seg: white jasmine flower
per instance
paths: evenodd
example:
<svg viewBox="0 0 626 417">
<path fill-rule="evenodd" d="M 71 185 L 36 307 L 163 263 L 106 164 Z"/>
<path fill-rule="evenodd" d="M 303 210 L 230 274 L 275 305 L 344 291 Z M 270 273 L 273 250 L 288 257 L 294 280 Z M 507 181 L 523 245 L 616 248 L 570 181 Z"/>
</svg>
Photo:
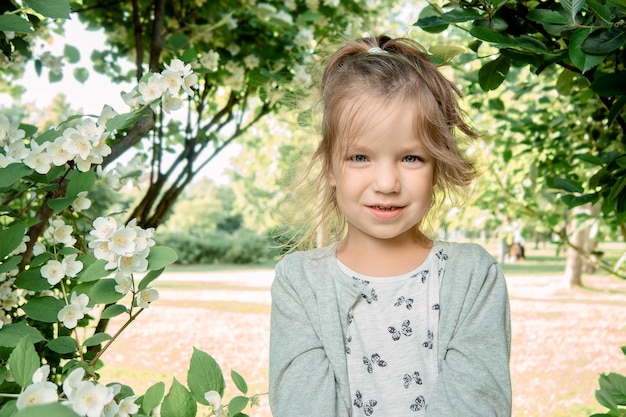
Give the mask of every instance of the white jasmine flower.
<svg viewBox="0 0 626 417">
<path fill-rule="evenodd" d="M 136 248 L 135 238 L 137 237 L 137 231 L 133 228 L 126 227 L 122 227 L 114 232 L 110 240 L 110 246 L 113 252 L 119 255 L 131 255 L 135 252 Z"/>
<path fill-rule="evenodd" d="M 133 287 L 133 279 L 128 275 L 118 272 L 114 278 L 117 284 L 114 288 L 116 292 L 126 295 Z"/>
<path fill-rule="evenodd" d="M 149 288 L 138 292 L 136 302 L 137 306 L 143 308 L 149 308 L 150 304 L 158 299 L 158 293 L 155 289 Z"/>
<path fill-rule="evenodd" d="M 94 256 L 98 259 L 109 261 L 113 260 L 115 254 L 110 248 L 108 240 L 101 240 L 100 239 L 89 242 L 88 247 L 94 251 Z"/>
<path fill-rule="evenodd" d="M 27 386 L 24 390 L 18 397 L 16 404 L 17 410 L 22 410 L 30 406 L 48 404 L 57 402 L 59 398 L 58 397 L 57 388 L 54 383 L 47 381 L 42 381 Z"/>
<path fill-rule="evenodd" d="M 190 96 L 194 94 L 192 87 L 197 85 L 198 81 L 198 79 L 197 75 L 192 73 L 184 77 L 183 82 L 183 88 L 186 94 Z"/>
<path fill-rule="evenodd" d="M 112 237 L 115 232 L 118 228 L 118 223 L 114 218 L 110 217 L 99 217 L 94 220 L 93 225 L 94 229 L 89 234 L 98 239 L 108 239 Z"/>
<path fill-rule="evenodd" d="M 323 0 L 323 4 L 327 6 L 337 8 L 339 5 L 339 0 Z"/>
<path fill-rule="evenodd" d="M 219 64 L 219 59 L 220 57 L 218 53 L 213 50 L 209 50 L 209 51 L 203 54 L 200 59 L 200 63 L 202 67 L 209 70 L 214 71 L 216 70 Z"/>
<path fill-rule="evenodd" d="M 71 401 L 74 395 L 80 386 L 80 385 L 85 374 L 85 369 L 78 367 L 71 371 L 63 383 L 63 391 L 68 399 Z"/>
<path fill-rule="evenodd" d="M 83 263 L 77 260 L 77 254 L 72 254 L 65 257 L 62 261 L 62 266 L 65 272 L 65 275 L 72 278 L 77 276 L 77 274 L 81 271 L 83 267 Z"/>
<path fill-rule="evenodd" d="M 42 145 L 38 145 L 35 141 L 31 141 L 31 151 L 23 160 L 24 164 L 33 169 L 38 173 L 42 175 L 48 173 L 50 169 L 52 164 L 52 160 L 50 156 L 47 151 L 47 142 Z"/>
<path fill-rule="evenodd" d="M 205 393 L 204 396 L 205 400 L 209 403 L 209 407 L 212 407 L 214 411 L 215 410 L 218 409 L 221 405 L 221 398 L 220 394 L 216 391 L 212 390 Z"/>
<path fill-rule="evenodd" d="M 49 143 L 47 150 L 52 162 L 56 166 L 61 166 L 74 158 L 74 155 L 69 152 L 64 146 L 65 139 L 62 135 L 54 141 Z"/>
<path fill-rule="evenodd" d="M 162 101 L 162 107 L 164 112 L 169 114 L 172 111 L 179 110 L 182 106 L 182 101 L 180 98 L 173 96 L 170 92 L 166 90 L 163 96 Z"/>
<path fill-rule="evenodd" d="M 235 18 L 231 17 L 226 21 L 226 25 L 231 31 L 237 28 L 238 26 L 238 22 Z"/>
<path fill-rule="evenodd" d="M 131 256 L 120 256 L 118 260 L 118 267 L 121 273 L 125 275 L 130 275 L 137 272 L 145 272 L 148 266 L 147 255 L 139 254 L 134 254 Z"/>
<path fill-rule="evenodd" d="M 9 148 L 5 147 L 6 157 L 15 162 L 21 161 L 29 155 L 30 151 L 22 140 L 14 140 L 9 143 L 8 147 Z"/>
<path fill-rule="evenodd" d="M 309 47 L 313 45 L 314 38 L 312 30 L 305 28 L 301 28 L 298 33 L 294 39 L 294 44 L 299 47 L 304 49 Z"/>
<path fill-rule="evenodd" d="M 74 394 L 71 402 L 72 404 L 72 408 L 78 415 L 89 417 L 101 417 L 105 405 L 109 403 L 113 398 L 113 394 L 112 390 L 101 384 L 83 380 L 78 389 Z"/>
<path fill-rule="evenodd" d="M 37 256 L 45 252 L 46 252 L 46 248 L 44 244 L 40 242 L 36 242 L 34 246 L 33 247 L 33 255 Z"/>
<path fill-rule="evenodd" d="M 84 315 L 82 308 L 76 304 L 68 304 L 60 310 L 57 316 L 58 320 L 64 324 L 67 329 L 73 329 L 77 324 L 78 320 L 83 319 Z"/>
<path fill-rule="evenodd" d="M 129 417 L 137 413 L 139 409 L 138 405 L 134 402 L 137 400 L 137 396 L 130 396 L 125 398 L 120 401 L 119 406 L 118 417 Z"/>
<path fill-rule="evenodd" d="M 50 227 L 46 231 L 45 235 L 52 243 L 57 244 L 63 244 L 66 246 L 72 246 L 76 243 L 76 239 L 72 235 L 73 230 L 71 226 L 65 224 L 62 219 L 55 219 L 50 221 Z"/>
<path fill-rule="evenodd" d="M 118 114 L 112 107 L 108 105 L 104 105 L 100 115 L 97 121 L 98 125 L 105 126 L 108 121 L 114 117 L 118 115 Z"/>
<path fill-rule="evenodd" d="M 305 88 L 311 85 L 312 81 L 312 75 L 308 72 L 306 67 L 302 65 L 295 65 L 294 68 L 295 74 L 293 80 L 294 83 L 299 86 Z"/>
<path fill-rule="evenodd" d="M 87 197 L 88 192 L 84 191 L 79 193 L 78 194 L 75 200 L 72 204 L 72 208 L 77 212 L 81 212 L 81 211 L 89 209 L 91 206 L 91 202 Z"/>
<path fill-rule="evenodd" d="M 89 297 L 85 294 L 78 294 L 74 292 L 73 292 L 71 296 L 71 304 L 77 306 L 81 309 L 82 312 L 87 312 L 91 310 L 88 306 L 89 302 Z"/>
<path fill-rule="evenodd" d="M 292 15 L 283 10 L 279 10 L 273 17 L 284 22 L 289 25 L 293 25 L 293 19 Z"/>
<path fill-rule="evenodd" d="M 68 153 L 74 157 L 79 157 L 83 159 L 87 159 L 91 152 L 92 147 L 92 143 L 88 138 L 84 136 L 75 128 L 68 128 L 63 131 L 63 136 L 65 139 L 63 146 Z"/>
<path fill-rule="evenodd" d="M 157 73 L 153 73 L 148 79 L 147 82 L 141 82 L 138 86 L 138 90 L 144 103 L 149 103 L 158 99 L 163 95 L 163 93 L 168 86 L 167 82 L 162 75 Z"/>
<path fill-rule="evenodd" d="M 239 54 L 241 48 L 236 44 L 231 44 L 227 49 L 233 57 Z"/>
<path fill-rule="evenodd" d="M 121 96 L 124 101 L 129 107 L 134 108 L 138 107 L 142 104 L 146 104 L 142 102 L 142 97 L 139 93 L 136 88 L 135 88 L 128 92 L 123 92 L 122 91 Z"/>
<path fill-rule="evenodd" d="M 164 67 L 168 70 L 173 72 L 177 74 L 181 77 L 187 76 L 192 72 L 190 63 L 185 65 L 183 61 L 176 58 L 171 61 L 169 65 L 164 63 Z"/>
<path fill-rule="evenodd" d="M 113 399 L 103 407 L 103 411 L 101 417 L 118 417 L 120 416 L 119 411 L 119 407 L 115 400 Z"/>
<path fill-rule="evenodd" d="M 166 93 L 168 90 L 170 94 L 177 94 L 181 87 L 183 82 L 182 76 L 177 72 L 170 70 L 164 70 L 161 74 L 163 78 L 162 79 L 166 85 Z"/>
<path fill-rule="evenodd" d="M 41 267 L 41 276 L 47 280 L 49 284 L 53 286 L 59 283 L 65 276 L 65 271 L 63 267 L 62 263 L 56 260 L 49 260 L 46 264 Z"/>
<path fill-rule="evenodd" d="M 247 68 L 252 69 L 258 67 L 260 61 L 259 60 L 255 55 L 251 54 L 244 58 L 244 64 Z"/>
</svg>

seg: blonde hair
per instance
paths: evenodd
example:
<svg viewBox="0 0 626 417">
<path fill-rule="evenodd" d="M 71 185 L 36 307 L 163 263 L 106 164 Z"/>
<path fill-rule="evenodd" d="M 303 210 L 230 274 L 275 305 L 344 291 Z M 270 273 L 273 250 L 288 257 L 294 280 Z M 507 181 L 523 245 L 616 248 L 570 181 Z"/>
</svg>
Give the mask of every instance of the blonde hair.
<svg viewBox="0 0 626 417">
<path fill-rule="evenodd" d="M 424 220 L 417 226 L 421 233 L 433 233 L 435 224 L 447 205 L 459 205 L 466 196 L 468 187 L 478 174 L 474 162 L 468 159 L 459 146 L 458 131 L 470 139 L 479 136 L 464 120 L 464 115 L 457 103 L 462 94 L 430 61 L 426 52 L 419 44 L 408 38 L 391 38 L 387 36 L 379 36 L 356 39 L 348 42 L 334 53 L 326 62 L 321 79 L 321 99 L 322 103 L 321 140 L 304 174 L 308 178 L 318 169 L 313 179 L 300 184 L 304 192 L 299 194 L 301 208 L 311 208 L 299 222 L 306 227 L 305 233 L 297 239 L 296 247 L 306 248 L 341 239 L 345 231 L 345 221 L 336 204 L 335 189 L 328 183 L 327 174 L 332 172 L 333 156 L 347 146 L 340 141 L 356 136 L 355 113 L 359 111 L 354 102 L 365 95 L 382 100 L 401 99 L 408 103 L 415 103 L 413 116 L 416 123 L 417 134 L 434 163 L 433 200 L 431 209 Z M 320 240 L 320 233 L 324 234 L 324 239 Z"/>
</svg>

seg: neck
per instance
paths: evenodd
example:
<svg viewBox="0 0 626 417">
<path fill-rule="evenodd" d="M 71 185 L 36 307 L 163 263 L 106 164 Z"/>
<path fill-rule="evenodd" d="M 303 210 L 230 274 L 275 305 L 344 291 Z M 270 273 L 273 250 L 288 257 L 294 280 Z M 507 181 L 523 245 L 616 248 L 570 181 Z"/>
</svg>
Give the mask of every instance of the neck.
<svg viewBox="0 0 626 417">
<path fill-rule="evenodd" d="M 414 239 L 401 241 L 393 240 L 373 240 L 354 242 L 348 236 L 337 246 L 337 256 L 340 261 L 355 271 L 364 275 L 375 276 L 395 276 L 410 272 L 422 264 L 430 252 L 433 244 L 431 240 L 421 234 Z"/>
</svg>

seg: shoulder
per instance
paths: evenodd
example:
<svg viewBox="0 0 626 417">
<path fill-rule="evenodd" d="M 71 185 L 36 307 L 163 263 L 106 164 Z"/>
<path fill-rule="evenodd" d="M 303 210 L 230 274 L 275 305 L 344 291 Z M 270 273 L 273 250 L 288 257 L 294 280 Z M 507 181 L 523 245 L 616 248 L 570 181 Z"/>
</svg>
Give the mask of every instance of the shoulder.
<svg viewBox="0 0 626 417">
<path fill-rule="evenodd" d="M 481 245 L 474 243 L 444 242 L 437 242 L 436 245 L 441 247 L 446 255 L 448 256 L 448 264 L 454 265 L 458 264 L 462 264 L 466 267 L 469 265 L 482 266 L 488 268 L 497 263 L 496 259 Z"/>
<path fill-rule="evenodd" d="M 276 266 L 275 281 L 283 281 L 291 286 L 295 286 L 300 287 L 304 285 L 314 287 L 321 285 L 324 280 L 331 277 L 338 268 L 335 258 L 334 246 L 332 246 L 305 251 L 294 252 L 287 255 L 280 260 Z"/>
</svg>

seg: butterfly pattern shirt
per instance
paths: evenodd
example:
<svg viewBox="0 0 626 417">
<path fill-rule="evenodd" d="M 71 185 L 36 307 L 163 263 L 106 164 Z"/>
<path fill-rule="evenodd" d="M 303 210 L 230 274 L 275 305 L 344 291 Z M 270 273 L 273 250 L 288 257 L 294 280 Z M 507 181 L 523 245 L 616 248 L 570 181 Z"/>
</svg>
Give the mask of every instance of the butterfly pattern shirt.
<svg viewBox="0 0 626 417">
<path fill-rule="evenodd" d="M 438 373 L 436 337 L 439 318 L 439 289 L 447 257 L 443 250 L 434 247 L 422 265 L 410 273 L 392 277 L 370 277 L 358 274 L 338 261 L 347 279 L 362 280 L 367 286 L 349 312 L 345 345 L 352 404 L 353 416 L 363 416 L 424 415 Z"/>
</svg>

